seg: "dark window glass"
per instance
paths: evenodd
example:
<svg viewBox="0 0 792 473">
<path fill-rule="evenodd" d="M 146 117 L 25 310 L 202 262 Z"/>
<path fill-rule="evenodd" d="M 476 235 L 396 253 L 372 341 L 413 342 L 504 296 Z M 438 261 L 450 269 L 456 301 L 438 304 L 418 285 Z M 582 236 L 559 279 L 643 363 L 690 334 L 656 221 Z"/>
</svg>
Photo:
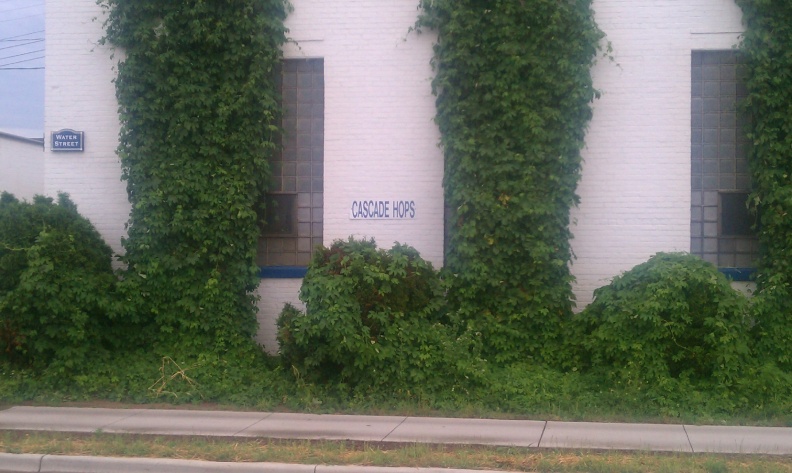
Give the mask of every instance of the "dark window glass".
<svg viewBox="0 0 792 473">
<path fill-rule="evenodd" d="M 752 229 L 753 224 L 752 217 L 747 207 L 748 193 L 721 193 L 721 210 L 720 215 L 721 235 L 726 236 L 752 236 L 754 233 Z"/>
<path fill-rule="evenodd" d="M 262 234 L 265 236 L 297 236 L 297 193 L 291 194 L 268 194 L 266 197 L 266 207 L 265 220 L 262 226 Z"/>
</svg>

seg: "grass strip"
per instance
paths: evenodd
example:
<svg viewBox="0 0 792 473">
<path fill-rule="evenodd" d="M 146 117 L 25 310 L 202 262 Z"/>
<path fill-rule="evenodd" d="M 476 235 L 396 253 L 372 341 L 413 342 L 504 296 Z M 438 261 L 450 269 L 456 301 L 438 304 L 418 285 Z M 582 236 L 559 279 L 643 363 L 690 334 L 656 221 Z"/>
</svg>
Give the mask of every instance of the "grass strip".
<svg viewBox="0 0 792 473">
<path fill-rule="evenodd" d="M 367 442 L 290 440 L 163 436 L 96 433 L 90 434 L 37 432 L 3 431 L 0 435 L 0 452 L 95 456 L 164 458 L 232 462 L 276 462 L 310 464 L 355 465 L 480 469 L 513 471 L 552 472 L 697 472 L 792 472 L 792 456 L 690 454 L 680 453 L 552 450 L 523 448 L 417 444 L 384 444 Z"/>
</svg>

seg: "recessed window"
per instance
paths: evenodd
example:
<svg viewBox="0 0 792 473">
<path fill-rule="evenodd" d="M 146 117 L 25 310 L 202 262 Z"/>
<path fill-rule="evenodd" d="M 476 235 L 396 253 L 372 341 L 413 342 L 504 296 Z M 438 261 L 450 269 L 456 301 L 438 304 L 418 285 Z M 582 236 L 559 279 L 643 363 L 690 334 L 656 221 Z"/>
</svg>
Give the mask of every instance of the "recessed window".
<svg viewBox="0 0 792 473">
<path fill-rule="evenodd" d="M 324 71 L 322 59 L 285 59 L 278 76 L 283 112 L 281 125 L 282 135 L 278 140 L 279 146 L 271 160 L 271 184 L 265 207 L 266 213 L 258 246 L 257 262 L 260 267 L 285 266 L 304 267 L 308 265 L 314 248 L 323 243 L 324 107 Z"/>
<path fill-rule="evenodd" d="M 691 71 L 691 252 L 722 268 L 752 268 L 758 258 L 758 240 L 752 228 L 754 222 L 746 204 L 751 190 L 751 178 L 748 160 L 748 141 L 745 134 L 745 122 L 739 111 L 739 103 L 746 95 L 743 74 L 743 58 L 737 50 L 718 51 L 692 51 Z"/>
</svg>

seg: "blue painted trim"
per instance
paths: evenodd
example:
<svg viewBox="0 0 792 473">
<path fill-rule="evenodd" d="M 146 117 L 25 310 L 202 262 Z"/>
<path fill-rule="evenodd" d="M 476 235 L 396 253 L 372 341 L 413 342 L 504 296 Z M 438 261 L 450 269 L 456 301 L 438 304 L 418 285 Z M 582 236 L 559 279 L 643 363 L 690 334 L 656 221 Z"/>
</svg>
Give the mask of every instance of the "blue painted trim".
<svg viewBox="0 0 792 473">
<path fill-rule="evenodd" d="M 752 281 L 756 270 L 755 268 L 719 268 L 717 269 L 729 279 L 733 281 Z"/>
<path fill-rule="evenodd" d="M 307 272 L 307 267 L 289 266 L 268 266 L 260 268 L 259 277 L 263 278 L 282 279 L 299 279 L 304 278 Z M 755 268 L 719 268 L 717 269 L 731 280 L 736 281 L 751 281 L 756 270 Z"/>
<path fill-rule="evenodd" d="M 260 267 L 259 276 L 261 278 L 284 279 L 300 279 L 304 278 L 307 272 L 307 267 L 289 266 L 268 266 L 264 267 Z"/>
</svg>

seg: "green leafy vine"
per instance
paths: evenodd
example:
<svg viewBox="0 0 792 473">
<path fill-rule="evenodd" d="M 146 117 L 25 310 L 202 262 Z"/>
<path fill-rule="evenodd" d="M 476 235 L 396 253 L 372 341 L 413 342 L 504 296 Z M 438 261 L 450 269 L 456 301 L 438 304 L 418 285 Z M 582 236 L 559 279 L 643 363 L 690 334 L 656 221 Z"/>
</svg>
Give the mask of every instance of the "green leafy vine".
<svg viewBox="0 0 792 473">
<path fill-rule="evenodd" d="M 573 303 L 571 285 L 570 208 L 579 201 L 575 191 L 580 174 L 581 150 L 595 95 L 590 72 L 603 35 L 594 21 L 590 0 L 509 0 L 486 2 L 470 0 L 422 0 L 418 26 L 438 31 L 433 62 L 436 72 L 433 84 L 445 158 L 445 199 L 450 211 L 450 244 L 446 254 L 446 267 L 451 277 L 450 303 L 481 333 L 488 346 L 489 355 L 504 360 L 527 355 L 552 359 L 552 342 L 560 337 L 560 322 L 571 314 Z"/>
<path fill-rule="evenodd" d="M 289 8 L 285 0 L 240 0 L 235 2 L 134 0 L 99 0 L 107 10 L 106 39 L 123 50 L 124 59 L 119 63 L 116 90 L 122 127 L 118 151 L 132 208 L 123 259 L 128 266 L 122 285 L 129 313 L 155 332 L 140 334 L 170 350 L 176 347 L 191 352 L 219 351 L 248 344 L 256 329 L 254 289 L 257 283 L 255 259 L 260 204 L 269 179 L 268 157 L 274 147 L 273 138 L 278 108 L 275 74 L 286 32 L 283 22 Z"/>
<path fill-rule="evenodd" d="M 758 233 L 762 250 L 757 280 L 758 295 L 755 305 L 760 354 L 778 362 L 788 369 L 792 368 L 792 274 L 792 4 L 782 0 L 737 0 L 743 11 L 743 21 L 746 28 L 740 47 L 746 58 L 748 95 L 743 110 L 748 113 L 751 126 L 747 133 L 752 145 L 750 157 L 754 189 L 751 202 L 759 217 Z"/>
</svg>

